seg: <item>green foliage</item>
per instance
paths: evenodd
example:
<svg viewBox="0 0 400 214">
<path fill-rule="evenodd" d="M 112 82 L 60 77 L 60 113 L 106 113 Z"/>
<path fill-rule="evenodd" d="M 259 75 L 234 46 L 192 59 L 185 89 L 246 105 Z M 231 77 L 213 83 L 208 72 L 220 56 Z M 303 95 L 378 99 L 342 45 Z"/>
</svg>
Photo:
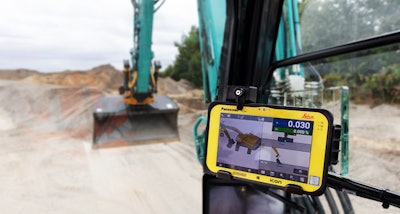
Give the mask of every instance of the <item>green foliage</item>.
<svg viewBox="0 0 400 214">
<path fill-rule="evenodd" d="M 388 0 L 359 0 L 355 1 L 351 0 L 344 1 L 330 0 L 302 0 L 299 5 L 299 9 L 301 17 L 301 27 L 302 49 L 303 53 L 315 51 L 356 41 L 362 39 L 395 31 L 400 28 L 400 16 L 396 15 L 396 11 L 400 8 L 400 1 Z M 352 100 L 357 102 L 378 104 L 381 103 L 400 103 L 400 65 L 398 59 L 400 51 L 400 43 L 390 45 L 333 57 L 325 58 L 311 63 L 315 66 L 324 80 L 325 87 L 344 85 L 349 86 Z"/>
<path fill-rule="evenodd" d="M 348 85 L 350 89 L 351 93 L 351 99 L 357 103 L 370 103 L 374 104 L 389 103 L 400 103 L 400 66 L 396 64 L 393 64 L 383 68 L 379 72 L 369 75 L 364 75 L 366 74 L 361 72 L 347 73 L 329 73 L 324 76 L 324 83 L 325 87 L 337 86 L 344 85 Z"/>
<path fill-rule="evenodd" d="M 174 74 L 174 67 L 170 65 L 170 66 L 167 67 L 164 71 L 159 73 L 159 76 L 162 77 L 168 77 L 168 76 L 172 78 L 172 77 Z"/>
<path fill-rule="evenodd" d="M 324 76 L 324 86 L 327 87 L 331 87 L 335 86 L 346 85 L 346 82 L 342 75 L 338 73 L 328 73 L 328 74 Z"/>
<path fill-rule="evenodd" d="M 355 41 L 361 39 L 393 31 L 398 29 L 400 25 L 400 17 L 396 14 L 400 6 L 400 1 L 386 0 L 366 0 L 348 1 L 326 0 L 306 0 L 299 4 L 299 10 L 301 13 L 301 26 L 302 48 L 304 52 L 314 51 Z"/>
<path fill-rule="evenodd" d="M 190 31 L 188 35 L 183 35 L 181 43 L 174 42 L 176 43 L 174 44 L 178 49 L 178 54 L 172 66 L 170 66 L 163 72 L 161 74 L 162 77 L 168 76 L 176 80 L 185 79 L 193 83 L 197 87 L 201 87 L 202 85 L 201 57 L 200 50 L 200 46 L 198 29 L 193 26 Z"/>
<path fill-rule="evenodd" d="M 397 65 L 391 65 L 384 68 L 378 73 L 372 75 L 372 76 L 364 78 L 365 79 L 364 83 L 360 86 L 363 92 L 377 102 L 392 103 L 400 103 L 400 67 Z"/>
</svg>

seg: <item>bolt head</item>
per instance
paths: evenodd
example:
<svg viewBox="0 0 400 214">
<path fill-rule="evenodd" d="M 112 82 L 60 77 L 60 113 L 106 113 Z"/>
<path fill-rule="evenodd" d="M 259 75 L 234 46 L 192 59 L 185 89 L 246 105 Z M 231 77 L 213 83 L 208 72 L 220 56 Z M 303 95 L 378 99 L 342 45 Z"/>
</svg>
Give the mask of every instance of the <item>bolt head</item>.
<svg viewBox="0 0 400 214">
<path fill-rule="evenodd" d="M 243 89 L 236 89 L 235 91 L 235 95 L 238 96 L 242 96 L 244 92 Z"/>
</svg>

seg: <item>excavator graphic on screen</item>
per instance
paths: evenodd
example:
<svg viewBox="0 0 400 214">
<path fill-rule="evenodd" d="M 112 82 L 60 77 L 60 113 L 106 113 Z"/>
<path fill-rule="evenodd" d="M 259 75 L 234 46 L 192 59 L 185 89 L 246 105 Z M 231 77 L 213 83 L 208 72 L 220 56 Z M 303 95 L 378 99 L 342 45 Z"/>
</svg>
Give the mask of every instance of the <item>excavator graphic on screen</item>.
<svg viewBox="0 0 400 214">
<path fill-rule="evenodd" d="M 283 165 L 279 158 L 280 156 L 278 149 L 276 147 L 272 147 L 272 148 L 276 155 L 275 158 L 276 158 L 276 162 L 280 168 L 281 167 L 283 166 Z"/>
<path fill-rule="evenodd" d="M 235 151 L 239 151 L 240 146 L 247 148 L 247 154 L 251 154 L 252 150 L 256 150 L 260 147 L 261 143 L 261 138 L 251 133 L 246 134 L 239 130 L 238 128 L 221 124 L 221 130 L 225 135 L 228 139 L 228 142 L 227 147 L 230 148 L 235 144 L 236 144 L 235 149 Z M 234 141 L 228 131 L 228 129 L 231 130 L 237 134 L 235 139 Z"/>
</svg>

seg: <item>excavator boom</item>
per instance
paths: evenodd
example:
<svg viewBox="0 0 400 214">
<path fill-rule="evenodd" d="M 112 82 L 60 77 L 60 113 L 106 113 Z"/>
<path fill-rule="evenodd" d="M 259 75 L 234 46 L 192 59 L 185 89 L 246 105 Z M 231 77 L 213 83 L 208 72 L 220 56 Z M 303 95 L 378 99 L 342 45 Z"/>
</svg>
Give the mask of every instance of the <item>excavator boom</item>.
<svg viewBox="0 0 400 214">
<path fill-rule="evenodd" d="M 124 81 L 119 89 L 120 96 L 114 95 L 101 97 L 95 105 L 93 111 L 94 126 L 93 133 L 93 145 L 95 148 L 104 147 L 110 147 L 149 142 L 156 142 L 175 141 L 179 139 L 177 124 L 177 120 L 179 108 L 177 104 L 170 98 L 164 95 L 155 94 L 157 91 L 157 82 L 158 72 L 161 67 L 160 63 L 156 61 L 152 65 L 153 53 L 151 49 L 153 24 L 153 18 L 155 10 L 155 4 L 159 1 L 149 0 L 132 0 L 134 18 L 133 21 L 133 41 L 134 45 L 130 52 L 132 66 L 130 66 L 129 60 L 124 60 L 124 67 L 123 69 Z M 161 5 L 157 5 L 157 10 L 160 6 Z"/>
</svg>

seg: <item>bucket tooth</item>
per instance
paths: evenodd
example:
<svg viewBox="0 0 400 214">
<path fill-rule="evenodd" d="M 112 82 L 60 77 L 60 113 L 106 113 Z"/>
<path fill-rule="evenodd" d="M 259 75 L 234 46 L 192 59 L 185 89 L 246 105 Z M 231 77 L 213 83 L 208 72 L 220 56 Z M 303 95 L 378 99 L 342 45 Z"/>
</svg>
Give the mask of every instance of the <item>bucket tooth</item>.
<svg viewBox="0 0 400 214">
<path fill-rule="evenodd" d="M 140 144 L 152 142 L 166 142 L 179 140 L 177 120 L 179 110 L 178 106 L 173 100 L 166 96 L 162 95 L 154 95 L 154 102 L 148 105 L 135 106 L 124 104 L 122 96 L 115 96 L 101 97 L 94 107 L 93 114 L 94 121 L 93 140 L 93 147 L 98 148 Z"/>
</svg>

